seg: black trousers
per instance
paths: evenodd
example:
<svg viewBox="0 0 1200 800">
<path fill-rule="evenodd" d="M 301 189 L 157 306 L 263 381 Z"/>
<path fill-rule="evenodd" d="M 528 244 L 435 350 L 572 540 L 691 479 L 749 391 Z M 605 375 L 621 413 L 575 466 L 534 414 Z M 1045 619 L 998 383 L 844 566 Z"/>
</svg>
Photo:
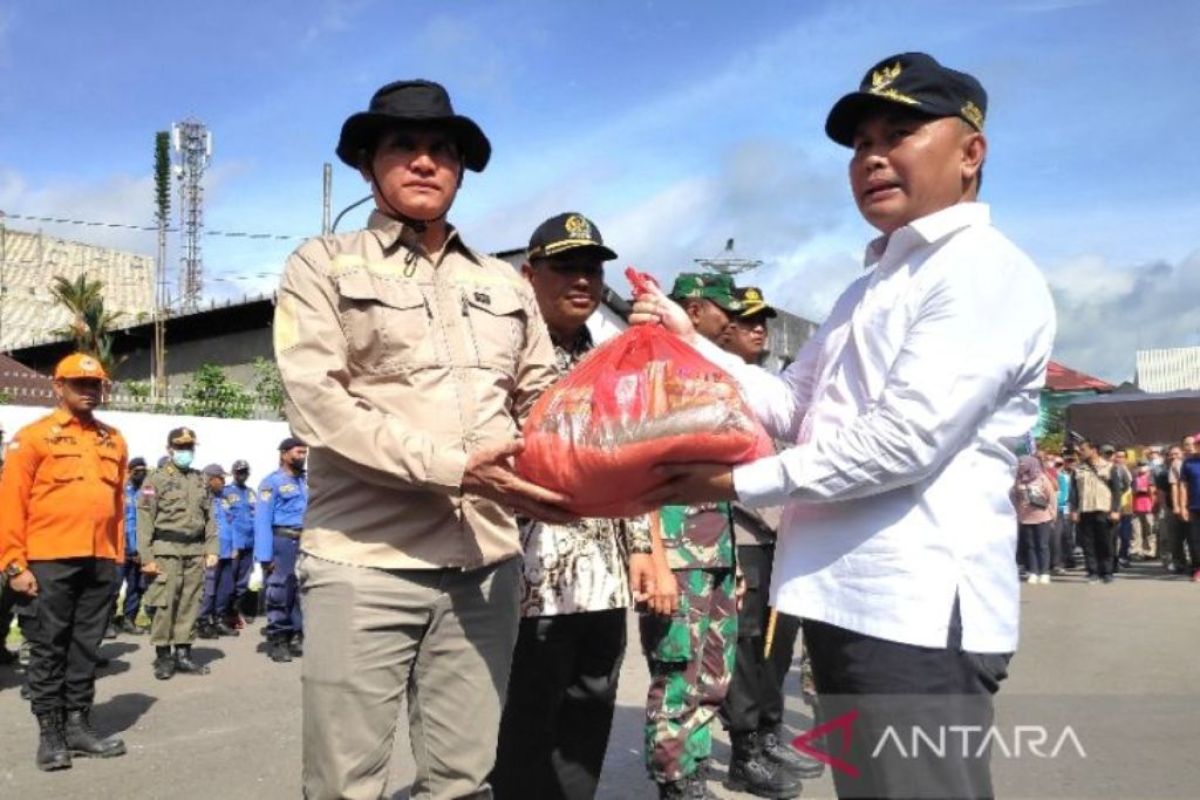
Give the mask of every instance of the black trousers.
<svg viewBox="0 0 1200 800">
<path fill-rule="evenodd" d="M 994 720 L 992 697 L 1005 677 L 1011 654 L 973 654 L 961 650 L 961 625 L 956 602 L 946 648 L 921 647 L 884 640 L 812 620 L 804 621 L 804 632 L 818 692 L 818 721 L 836 728 L 812 745 L 840 759 L 831 769 L 839 798 L 993 798 L 990 770 L 990 752 L 979 753 L 984 734 L 976 734 L 964 759 L 959 739 L 942 757 L 905 751 L 914 738 L 913 730 L 919 729 L 936 742 L 942 730 L 955 730 L 950 726 L 975 726 L 972 730 L 988 731 Z M 850 730 L 849 748 L 843 749 L 842 731 Z"/>
<path fill-rule="evenodd" d="M 1113 525 L 1106 512 L 1086 512 L 1080 514 L 1077 529 L 1077 534 L 1081 541 L 1085 556 L 1087 574 L 1102 577 L 1112 575 L 1114 560 L 1114 538 Z"/>
<path fill-rule="evenodd" d="M 90 708 L 93 702 L 96 665 L 100 643 L 109 620 L 117 571 L 114 561 L 92 558 L 75 558 L 61 560 L 32 562 L 29 567 L 38 583 L 37 599 L 22 598 L 18 613 L 22 615 L 22 632 L 31 644 L 30 659 L 27 675 L 32 710 L 35 715 L 62 710 L 80 710 Z"/>
<path fill-rule="evenodd" d="M 10 630 L 14 618 L 15 608 L 20 596 L 8 586 L 7 581 L 0 581 L 0 648 L 4 648 L 6 638 Z"/>
<path fill-rule="evenodd" d="M 727 728 L 735 734 L 774 729 L 782 723 L 784 706 L 783 683 L 790 669 L 796 640 L 800 629 L 800 619 L 789 615 L 778 614 L 770 655 L 764 655 L 770 611 L 769 598 L 775 545 L 742 545 L 737 547 L 737 558 L 746 582 L 746 590 L 739 613 L 736 657 L 733 675 L 720 715 Z"/>
<path fill-rule="evenodd" d="M 1200 570 L 1200 511 L 1189 511 L 1189 522 L 1185 523 L 1186 527 L 1188 549 L 1190 553 L 1190 567 L 1193 572 Z"/>
<path fill-rule="evenodd" d="M 522 619 L 515 647 L 507 696 L 499 730 L 497 761 L 489 779 L 496 800 L 558 799 L 589 800 L 594 796 L 608 743 L 617 692 L 618 679 L 626 645 L 626 609 L 614 610 Z"/>
</svg>

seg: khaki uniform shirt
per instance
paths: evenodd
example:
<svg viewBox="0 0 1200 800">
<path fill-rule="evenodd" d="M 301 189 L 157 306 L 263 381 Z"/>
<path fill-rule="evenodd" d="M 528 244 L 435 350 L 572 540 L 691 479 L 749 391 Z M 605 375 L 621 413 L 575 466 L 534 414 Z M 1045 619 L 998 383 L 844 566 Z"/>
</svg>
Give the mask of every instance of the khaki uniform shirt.
<svg viewBox="0 0 1200 800">
<path fill-rule="evenodd" d="M 365 230 L 308 240 L 288 259 L 279 293 L 274 329 L 276 354 L 286 393 L 286 415 L 296 435 L 308 443 L 310 498 L 301 545 L 304 552 L 341 563 L 382 568 L 477 568 L 521 553 L 514 515 L 494 502 L 461 493 L 461 480 L 469 452 L 513 439 L 540 392 L 553 382 L 555 355 L 531 289 L 507 263 L 471 251 L 453 231 L 441 253 L 427 254 L 410 229 L 376 212 Z"/>
<path fill-rule="evenodd" d="M 145 478 L 138 498 L 137 517 L 137 539 L 141 547 L 150 546 L 150 558 L 165 556 L 191 556 L 203 554 L 218 554 L 219 550 L 216 522 L 212 514 L 210 491 L 201 472 L 189 469 L 185 473 L 172 463 L 152 472 Z"/>
<path fill-rule="evenodd" d="M 1087 463 L 1080 463 L 1074 470 L 1070 503 L 1073 510 L 1082 513 L 1104 512 L 1108 513 L 1120 511 L 1120 478 L 1113 466 L 1106 462 L 1102 462 L 1097 467 Z"/>
</svg>

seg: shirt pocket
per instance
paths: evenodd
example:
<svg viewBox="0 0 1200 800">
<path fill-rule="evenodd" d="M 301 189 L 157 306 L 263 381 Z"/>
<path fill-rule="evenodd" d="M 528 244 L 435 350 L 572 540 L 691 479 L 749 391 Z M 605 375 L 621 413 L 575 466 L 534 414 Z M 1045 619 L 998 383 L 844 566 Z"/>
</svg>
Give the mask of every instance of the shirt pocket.
<svg viewBox="0 0 1200 800">
<path fill-rule="evenodd" d="M 520 354 L 525 347 L 526 310 L 515 290 L 505 287 L 486 287 L 482 288 L 462 287 L 460 291 L 462 312 L 466 322 L 470 350 L 474 353 L 477 366 L 500 370 L 510 377 L 514 376 Z"/>
<path fill-rule="evenodd" d="M 50 445 L 46 467 L 48 479 L 59 484 L 65 484 L 80 480 L 84 477 L 83 470 L 83 454 L 81 449 L 76 446 L 62 445 Z"/>
<path fill-rule="evenodd" d="M 119 486 L 120 465 L 119 460 L 116 455 L 105 452 L 100 452 L 98 457 L 99 469 L 99 476 L 104 482 L 114 487 Z"/>
<path fill-rule="evenodd" d="M 351 360 L 368 372 L 381 372 L 393 367 L 409 364 L 422 360 L 431 350 L 429 339 L 431 311 L 424 294 L 419 286 L 409 282 L 392 281 L 362 272 L 354 272 L 340 276 L 337 282 L 340 321 L 348 344 Z"/>
</svg>

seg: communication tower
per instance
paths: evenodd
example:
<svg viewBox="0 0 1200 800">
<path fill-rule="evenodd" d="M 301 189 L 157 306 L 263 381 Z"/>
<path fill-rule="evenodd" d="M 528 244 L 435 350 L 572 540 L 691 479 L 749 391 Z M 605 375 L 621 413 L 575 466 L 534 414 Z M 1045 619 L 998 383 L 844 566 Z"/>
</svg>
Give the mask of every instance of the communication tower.
<svg viewBox="0 0 1200 800">
<path fill-rule="evenodd" d="M 192 311 L 198 308 L 203 286 L 203 266 L 201 248 L 201 238 L 203 226 L 203 175 L 212 158 L 212 135 L 205 125 L 197 120 L 190 118 L 171 127 L 171 143 L 174 173 L 179 182 L 180 218 L 182 235 L 179 280 L 179 293 L 180 311 Z"/>
<path fill-rule="evenodd" d="M 732 275 L 752 270 L 762 265 L 763 261 L 739 257 L 734 249 L 734 238 L 729 238 L 726 243 L 725 247 L 721 253 L 713 258 L 699 259 L 694 259 L 693 262 L 710 271 L 728 275 Z"/>
</svg>

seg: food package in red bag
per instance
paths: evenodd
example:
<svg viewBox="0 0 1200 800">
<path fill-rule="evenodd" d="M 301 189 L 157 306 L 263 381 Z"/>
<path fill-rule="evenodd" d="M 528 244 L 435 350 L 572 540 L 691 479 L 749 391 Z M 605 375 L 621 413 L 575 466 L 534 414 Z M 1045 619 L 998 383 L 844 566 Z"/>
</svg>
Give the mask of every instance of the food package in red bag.
<svg viewBox="0 0 1200 800">
<path fill-rule="evenodd" d="M 739 464 L 774 452 L 769 438 L 746 405 L 733 378 L 660 325 L 638 325 L 593 350 L 573 371 L 544 393 L 532 409 L 523 429 L 525 448 L 515 461 L 518 473 L 531 482 L 573 497 L 568 510 L 589 517 L 626 517 L 636 512 L 638 499 L 665 482 L 651 470 L 665 463 L 701 462 Z M 636 292 L 651 277 L 627 270 Z"/>
</svg>

